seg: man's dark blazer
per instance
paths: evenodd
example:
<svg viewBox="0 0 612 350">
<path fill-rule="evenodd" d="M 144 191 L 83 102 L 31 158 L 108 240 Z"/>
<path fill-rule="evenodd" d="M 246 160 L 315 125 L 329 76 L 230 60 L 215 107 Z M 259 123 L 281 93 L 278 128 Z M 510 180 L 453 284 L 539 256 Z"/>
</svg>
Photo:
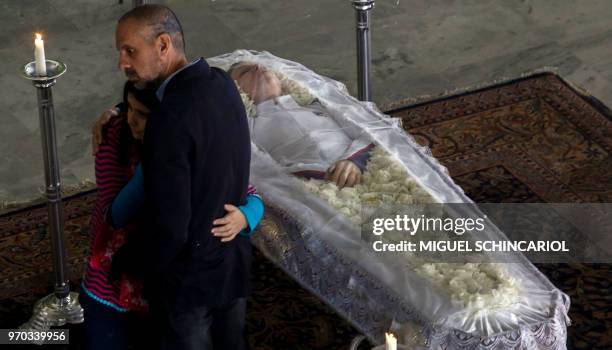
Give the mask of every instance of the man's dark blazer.
<svg viewBox="0 0 612 350">
<path fill-rule="evenodd" d="M 147 122 L 143 143 L 143 173 L 145 189 L 144 228 L 131 243 L 128 251 L 139 250 L 138 254 L 130 253 L 132 257 L 139 256 L 138 265 L 145 269 L 145 288 L 149 290 L 149 295 L 162 297 L 164 303 L 179 309 L 200 306 L 214 307 L 248 294 L 251 257 L 251 245 L 248 237 L 237 235 L 233 241 L 223 243 L 211 233 L 212 221 L 225 215 L 224 204 L 241 205 L 245 203 L 249 176 L 250 154 L 250 139 L 245 109 L 234 82 L 223 70 L 209 67 L 205 60 L 201 60 L 178 73 L 169 81 L 160 104 L 152 113 Z"/>
</svg>

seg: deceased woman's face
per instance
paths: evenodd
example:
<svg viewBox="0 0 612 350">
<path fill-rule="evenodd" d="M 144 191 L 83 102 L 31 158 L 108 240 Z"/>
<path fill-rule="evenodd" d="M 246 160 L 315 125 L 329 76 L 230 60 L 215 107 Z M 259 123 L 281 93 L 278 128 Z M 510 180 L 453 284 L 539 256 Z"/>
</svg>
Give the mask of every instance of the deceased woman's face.
<svg viewBox="0 0 612 350">
<path fill-rule="evenodd" d="M 251 99 L 257 104 L 267 100 L 281 95 L 281 83 L 275 73 L 264 66 L 257 64 L 244 62 L 233 69 L 231 76 L 238 84 L 243 91 L 248 94 Z"/>
<path fill-rule="evenodd" d="M 132 132 L 132 134 L 135 139 L 142 140 L 144 135 L 145 128 L 147 119 L 151 111 L 134 97 L 132 93 L 128 93 L 127 99 L 128 101 L 128 105 L 127 120 Z"/>
</svg>

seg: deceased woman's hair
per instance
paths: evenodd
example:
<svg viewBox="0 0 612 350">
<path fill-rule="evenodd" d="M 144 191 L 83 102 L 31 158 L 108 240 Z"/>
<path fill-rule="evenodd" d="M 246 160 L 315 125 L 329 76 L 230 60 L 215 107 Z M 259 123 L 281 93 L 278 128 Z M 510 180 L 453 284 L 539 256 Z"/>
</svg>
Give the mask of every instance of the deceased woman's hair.
<svg viewBox="0 0 612 350">
<path fill-rule="evenodd" d="M 271 70 L 263 65 L 245 61 L 241 61 L 232 65 L 229 69 L 228 72 L 232 78 L 244 92 L 248 94 L 251 99 L 257 104 L 272 98 L 280 96 L 282 94 L 281 83 L 276 74 Z"/>
</svg>

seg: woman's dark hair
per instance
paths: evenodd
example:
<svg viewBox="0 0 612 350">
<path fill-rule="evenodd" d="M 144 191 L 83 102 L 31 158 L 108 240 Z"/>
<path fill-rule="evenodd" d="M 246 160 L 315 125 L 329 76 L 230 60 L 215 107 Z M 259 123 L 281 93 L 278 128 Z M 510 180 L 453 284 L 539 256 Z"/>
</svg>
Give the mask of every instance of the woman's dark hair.
<svg viewBox="0 0 612 350">
<path fill-rule="evenodd" d="M 123 114 L 127 113 L 128 103 L 128 94 L 132 94 L 136 100 L 143 104 L 146 107 L 151 110 L 156 109 L 159 102 L 153 89 L 137 89 L 132 82 L 127 81 L 124 86 L 123 93 L 123 100 L 121 108 L 120 108 Z M 135 152 L 139 152 L 140 143 L 136 141 L 132 135 L 130 127 L 127 122 L 127 118 L 124 118 L 123 127 L 122 125 L 119 146 L 119 160 L 122 165 L 126 165 L 132 158 Z"/>
<path fill-rule="evenodd" d="M 150 88 L 144 89 L 137 89 L 133 83 L 129 81 L 127 81 L 124 86 L 123 95 L 123 103 L 127 105 L 128 101 L 127 98 L 129 92 L 133 95 L 135 99 L 141 103 L 146 107 L 151 110 L 155 109 L 159 102 L 155 94 L 155 90 Z"/>
</svg>

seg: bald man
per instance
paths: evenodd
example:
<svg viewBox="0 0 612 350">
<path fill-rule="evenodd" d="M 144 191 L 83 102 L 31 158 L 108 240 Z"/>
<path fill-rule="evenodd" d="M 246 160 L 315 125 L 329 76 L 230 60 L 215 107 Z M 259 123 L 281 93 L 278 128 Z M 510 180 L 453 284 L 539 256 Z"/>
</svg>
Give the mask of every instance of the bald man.
<svg viewBox="0 0 612 350">
<path fill-rule="evenodd" d="M 227 243 L 212 234 L 213 220 L 224 215 L 224 204 L 243 205 L 245 201 L 249 176 L 250 144 L 246 115 L 240 96 L 233 82 L 224 71 L 210 67 L 203 58 L 190 62 L 186 59 L 183 33 L 179 22 L 172 10 L 160 5 L 145 5 L 133 9 L 121 17 L 116 28 L 116 46 L 119 53 L 119 67 L 138 88 L 154 88 L 159 104 L 150 114 L 144 135 L 142 163 L 146 200 L 144 217 L 148 223 L 113 256 L 113 274 L 125 273 L 144 277 L 155 329 L 150 336 L 159 338 L 160 349 L 242 349 L 246 347 L 243 331 L 251 256 L 249 237 L 239 236 Z"/>
</svg>

